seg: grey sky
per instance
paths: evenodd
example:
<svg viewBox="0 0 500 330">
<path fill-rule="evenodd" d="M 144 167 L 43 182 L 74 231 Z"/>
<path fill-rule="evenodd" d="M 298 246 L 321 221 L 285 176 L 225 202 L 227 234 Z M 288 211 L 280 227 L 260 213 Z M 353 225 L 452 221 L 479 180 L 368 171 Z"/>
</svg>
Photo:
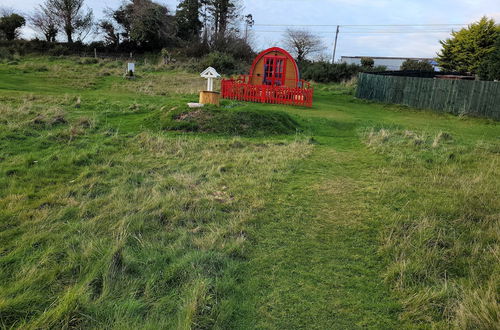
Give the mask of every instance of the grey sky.
<svg viewBox="0 0 500 330">
<path fill-rule="evenodd" d="M 455 24 L 470 23 L 477 20 L 484 15 L 495 18 L 500 23 L 500 0 L 422 0 L 418 1 L 410 0 L 292 0 L 240 0 L 243 6 L 242 14 L 252 13 L 256 24 L 253 34 L 255 48 L 259 49 L 280 44 L 282 33 L 269 31 L 283 31 L 286 27 L 278 26 L 261 26 L 265 24 L 286 25 L 292 26 L 299 25 L 378 25 L 401 24 Z M 337 57 L 344 55 L 422 57 L 432 57 L 439 49 L 439 40 L 448 37 L 450 27 L 401 27 L 359 26 L 357 27 L 342 27 L 338 44 Z M 324 56 L 331 56 L 335 27 L 310 27 L 306 28 L 317 33 L 324 39 Z M 12 8 L 27 13 L 31 12 L 34 7 L 42 1 L 38 0 L 1 0 L 0 6 Z M 93 9 L 96 17 L 101 17 L 103 9 L 107 7 L 116 8 L 122 2 L 118 0 L 86 0 L 87 5 Z M 175 10 L 178 0 L 160 0 L 159 2 L 167 5 L 171 10 Z M 26 35 L 31 34 L 26 28 Z"/>
</svg>

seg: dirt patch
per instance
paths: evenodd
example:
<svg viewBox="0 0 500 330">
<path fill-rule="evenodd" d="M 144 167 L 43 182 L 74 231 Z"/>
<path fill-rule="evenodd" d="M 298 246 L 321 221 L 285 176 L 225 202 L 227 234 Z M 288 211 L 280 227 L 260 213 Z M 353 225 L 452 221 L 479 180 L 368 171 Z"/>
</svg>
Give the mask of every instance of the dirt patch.
<svg viewBox="0 0 500 330">
<path fill-rule="evenodd" d="M 174 118 L 177 121 L 192 121 L 201 122 L 206 121 L 213 118 L 213 114 L 210 113 L 200 109 L 201 110 L 197 110 L 180 114 Z"/>
<path fill-rule="evenodd" d="M 34 126 L 44 126 L 49 127 L 66 124 L 68 123 L 66 119 L 65 119 L 63 115 L 56 115 L 52 117 L 48 117 L 42 114 L 41 114 L 37 116 L 30 122 Z"/>
</svg>

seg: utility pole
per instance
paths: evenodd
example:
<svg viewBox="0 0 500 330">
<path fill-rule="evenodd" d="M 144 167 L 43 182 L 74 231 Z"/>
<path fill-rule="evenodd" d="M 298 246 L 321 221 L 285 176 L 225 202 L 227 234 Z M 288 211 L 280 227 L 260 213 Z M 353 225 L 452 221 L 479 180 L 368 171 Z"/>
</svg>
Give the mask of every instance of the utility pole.
<svg viewBox="0 0 500 330">
<path fill-rule="evenodd" d="M 336 54 L 337 43 L 339 32 L 339 27 L 341 26 L 337 25 L 336 32 L 335 40 L 334 45 L 332 61 L 333 64 L 335 62 L 335 58 Z"/>
</svg>

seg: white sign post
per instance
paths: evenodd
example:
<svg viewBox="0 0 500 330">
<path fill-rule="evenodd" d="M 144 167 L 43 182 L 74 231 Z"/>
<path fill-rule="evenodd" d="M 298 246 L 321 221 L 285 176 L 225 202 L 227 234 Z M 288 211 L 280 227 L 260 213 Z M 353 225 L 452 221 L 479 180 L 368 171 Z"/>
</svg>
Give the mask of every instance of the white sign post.
<svg viewBox="0 0 500 330">
<path fill-rule="evenodd" d="M 133 73 L 135 73 L 135 63 L 128 63 L 127 69 L 127 73 L 129 73 L 131 71 Z"/>
<path fill-rule="evenodd" d="M 124 77 L 127 79 L 135 79 L 135 63 L 131 62 L 130 62 L 128 63 L 127 64 L 127 71 L 125 73 Z"/>
<path fill-rule="evenodd" d="M 216 79 L 220 78 L 220 74 L 212 67 L 208 67 L 207 69 L 202 72 L 200 76 L 207 79 L 207 91 L 212 92 L 213 92 L 213 80 Z"/>
</svg>

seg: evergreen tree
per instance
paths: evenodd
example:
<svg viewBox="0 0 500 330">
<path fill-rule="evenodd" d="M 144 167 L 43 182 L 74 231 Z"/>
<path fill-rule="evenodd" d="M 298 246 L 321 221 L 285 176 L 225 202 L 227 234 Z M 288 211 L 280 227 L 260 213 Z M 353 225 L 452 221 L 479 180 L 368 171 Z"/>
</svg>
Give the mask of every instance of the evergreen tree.
<svg viewBox="0 0 500 330">
<path fill-rule="evenodd" d="M 499 33 L 496 40 L 495 47 L 494 51 L 488 55 L 488 57 L 479 65 L 478 73 L 481 79 L 486 80 L 495 80 L 500 81 L 500 33 Z"/>
<path fill-rule="evenodd" d="M 191 40 L 198 39 L 203 26 L 202 20 L 201 22 L 200 18 L 200 14 L 204 1 L 202 0 L 184 0 L 179 3 L 176 14 L 177 33 L 177 37 L 183 40 Z"/>
<path fill-rule="evenodd" d="M 500 26 L 496 25 L 494 20 L 483 17 L 480 21 L 476 22 L 461 30 L 452 32 L 452 37 L 446 40 L 440 42 L 443 48 L 438 55 L 438 62 L 444 70 L 475 73 L 481 63 L 494 49 L 494 45 L 497 34 L 500 30 Z"/>
<path fill-rule="evenodd" d="M 208 10 L 211 15 L 211 18 L 213 26 L 213 30 L 215 39 L 224 39 L 228 30 L 229 26 L 238 16 L 237 11 L 238 8 L 235 0 L 208 0 Z"/>
<path fill-rule="evenodd" d="M 454 50 L 456 47 L 456 43 L 457 43 L 455 39 L 448 39 L 445 41 L 439 41 L 443 46 L 442 50 L 438 55 L 437 61 L 442 70 L 447 71 L 456 71 L 457 66 L 458 66 L 454 56 Z"/>
</svg>

